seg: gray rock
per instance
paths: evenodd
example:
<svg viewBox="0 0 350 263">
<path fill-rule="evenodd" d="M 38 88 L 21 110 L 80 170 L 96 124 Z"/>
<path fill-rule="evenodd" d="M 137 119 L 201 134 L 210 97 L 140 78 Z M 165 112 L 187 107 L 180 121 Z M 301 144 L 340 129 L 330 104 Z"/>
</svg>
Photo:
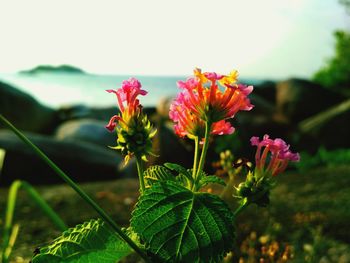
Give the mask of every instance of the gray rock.
<svg viewBox="0 0 350 263">
<path fill-rule="evenodd" d="M 258 85 L 254 85 L 254 89 L 253 94 L 256 95 L 257 95 L 269 102 L 273 104 L 275 104 L 276 100 L 276 83 L 272 81 L 265 81 Z"/>
<path fill-rule="evenodd" d="M 58 123 L 58 117 L 55 110 L 52 109 L 41 104 L 28 94 L 17 89 L 7 84 L 0 82 L 0 113 L 13 123 L 17 128 L 27 131 L 43 133 L 50 133 Z M 0 123 L 0 128 L 2 127 Z"/>
<path fill-rule="evenodd" d="M 193 141 L 186 138 L 181 139 L 174 133 L 173 128 L 173 122 L 164 123 L 161 121 L 157 126 L 157 133 L 153 141 L 153 145 L 154 151 L 159 157 L 150 157 L 150 161 L 147 165 L 156 164 L 162 164 L 166 162 L 178 163 L 186 167 L 191 168 L 193 164 Z"/>
<path fill-rule="evenodd" d="M 298 79 L 291 79 L 277 83 L 276 99 L 277 113 L 285 118 L 289 122 L 296 123 L 305 119 L 328 108 L 329 107 L 341 102 L 344 99 L 339 95 L 323 88 L 317 84 L 306 80 Z"/>
<path fill-rule="evenodd" d="M 61 106 L 58 110 L 60 118 L 64 121 L 67 120 L 75 119 L 80 118 L 88 118 L 92 115 L 91 110 L 88 106 L 80 104 L 76 105 L 69 105 Z"/>
<path fill-rule="evenodd" d="M 350 133 L 350 99 L 349 99 L 339 104 L 313 116 L 303 121 L 299 125 L 299 129 L 301 132 L 300 143 L 301 145 L 314 146 L 311 150 L 317 150 L 320 144 L 329 149 L 342 148 L 346 148 L 350 147 L 350 141 L 348 137 Z"/>
<path fill-rule="evenodd" d="M 119 109 L 117 105 L 109 107 L 89 107 L 85 105 L 67 105 L 63 106 L 58 109 L 58 113 L 62 121 L 66 121 L 74 119 L 79 119 L 83 118 L 100 120 L 108 122 L 111 117 L 111 116 L 116 115 L 120 113 Z M 157 110 L 153 107 L 144 107 L 143 112 L 149 115 L 153 115 Z"/>
<path fill-rule="evenodd" d="M 45 153 L 65 172 L 74 180 L 79 182 L 88 181 L 109 180 L 119 178 L 118 172 L 120 163 L 123 159 L 116 151 L 106 148 L 104 149 L 93 144 L 79 141 L 60 141 L 51 137 L 42 135 L 27 133 L 28 138 L 41 149 Z M 37 157 L 30 148 L 21 141 L 12 133 L 6 130 L 0 130 L 0 149 L 5 149 L 5 156 L 0 178 L 0 185 L 5 184 L 9 184 L 16 179 L 22 179 L 35 184 L 61 183 L 64 181 L 49 168 L 47 164 Z"/>
<path fill-rule="evenodd" d="M 172 102 L 175 99 L 172 97 L 162 97 L 164 98 L 160 98 L 157 104 L 156 109 L 158 116 L 160 116 L 162 118 L 167 119 L 169 118 L 169 114 L 170 106 Z"/>
<path fill-rule="evenodd" d="M 102 147 L 111 146 L 115 145 L 116 138 L 116 134 L 110 132 L 105 128 L 106 122 L 92 119 L 80 119 L 68 121 L 59 126 L 55 133 L 55 137 L 59 140 L 66 141 L 83 141 L 95 144 Z"/>
</svg>

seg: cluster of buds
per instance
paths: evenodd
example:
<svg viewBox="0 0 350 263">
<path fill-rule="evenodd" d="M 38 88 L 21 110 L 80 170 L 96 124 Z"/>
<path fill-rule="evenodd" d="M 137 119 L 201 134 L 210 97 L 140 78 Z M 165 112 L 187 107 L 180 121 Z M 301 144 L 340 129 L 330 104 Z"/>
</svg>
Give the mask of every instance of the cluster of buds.
<svg viewBox="0 0 350 263">
<path fill-rule="evenodd" d="M 258 206 L 262 206 L 264 207 L 268 205 L 270 200 L 269 201 L 270 190 L 274 185 L 274 181 L 270 179 L 272 178 L 266 177 L 257 178 L 251 171 L 250 171 L 247 176 L 246 181 L 239 184 L 237 188 L 237 197 L 241 198 L 243 200 L 248 203 L 254 203 L 258 205 Z"/>
<path fill-rule="evenodd" d="M 274 177 L 284 172 L 290 160 L 294 162 L 301 160 L 298 153 L 292 153 L 289 149 L 290 146 L 286 144 L 286 142 L 279 138 L 275 139 L 270 139 L 268 135 L 265 135 L 261 141 L 258 137 L 251 137 L 251 144 L 257 147 L 255 158 L 256 166 L 254 172 L 249 171 L 246 181 L 238 185 L 237 192 L 238 197 L 245 199 L 250 203 L 255 203 L 261 206 L 266 206 L 269 202 L 269 195 L 271 188 L 275 185 Z"/>
<path fill-rule="evenodd" d="M 228 120 L 234 117 L 237 112 L 241 110 L 250 110 L 253 106 L 247 96 L 252 92 L 253 87 L 236 83 L 238 74 L 237 71 L 233 71 L 228 75 L 221 75 L 214 72 L 208 72 L 202 73 L 201 70 L 196 68 L 194 71 L 194 76 L 189 78 L 185 81 L 180 81 L 177 83 L 181 91 L 171 105 L 170 109 L 169 116 L 175 123 L 174 127 L 176 134 L 182 137 L 186 136 L 190 138 L 198 137 L 202 140 L 204 137 L 206 123 L 210 124 L 210 133 L 218 135 L 231 134 L 234 132 L 234 128 Z"/>
<path fill-rule="evenodd" d="M 113 133 L 114 129 L 117 133 L 117 146 L 110 148 L 120 150 L 125 157 L 125 165 L 133 155 L 136 157 L 147 161 L 147 155 L 154 155 L 152 152 L 152 144 L 151 140 L 154 136 L 156 132 L 148 119 L 147 115 L 143 114 L 141 105 L 137 97 L 140 95 L 145 96 L 147 92 L 141 89 L 141 84 L 136 78 L 131 78 L 122 82 L 122 87 L 116 90 L 107 90 L 107 92 L 112 93 L 116 95 L 120 111 L 120 114 L 112 116 L 106 128 Z"/>
</svg>

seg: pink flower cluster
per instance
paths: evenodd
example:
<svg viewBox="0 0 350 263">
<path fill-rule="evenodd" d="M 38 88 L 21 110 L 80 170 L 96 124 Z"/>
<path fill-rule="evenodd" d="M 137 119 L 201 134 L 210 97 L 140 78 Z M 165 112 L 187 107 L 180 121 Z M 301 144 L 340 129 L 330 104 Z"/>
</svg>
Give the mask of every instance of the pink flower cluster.
<svg viewBox="0 0 350 263">
<path fill-rule="evenodd" d="M 233 118 L 238 111 L 243 110 L 250 110 L 253 106 L 250 102 L 248 95 L 252 92 L 253 87 L 240 84 L 236 84 L 237 72 L 233 71 L 228 75 L 221 75 L 214 72 L 208 72 L 202 73 L 200 69 L 194 69 L 194 77 L 189 78 L 185 81 L 180 81 L 177 83 L 181 91 L 171 105 L 170 109 L 169 116 L 175 123 L 175 132 L 180 136 L 195 136 L 202 137 L 204 132 L 205 122 L 211 123 L 211 134 L 216 134 L 220 135 L 233 133 L 234 129 L 230 123 L 224 120 Z"/>
<path fill-rule="evenodd" d="M 272 176 L 275 176 L 283 172 L 286 168 L 290 160 L 291 161 L 295 162 L 300 160 L 299 153 L 292 153 L 289 149 L 290 145 L 287 145 L 286 142 L 279 138 L 273 140 L 269 138 L 269 135 L 264 135 L 263 139 L 260 141 L 259 137 L 252 137 L 250 141 L 253 146 L 257 146 L 257 149 L 255 157 L 256 165 L 256 169 L 261 172 L 271 173 Z M 268 165 L 266 165 L 266 160 L 270 152 L 270 161 Z M 264 150 L 261 149 L 265 146 Z"/>
<path fill-rule="evenodd" d="M 123 123 L 127 124 L 131 117 L 140 112 L 141 106 L 137 97 L 139 95 L 146 95 L 147 91 L 141 89 L 141 83 L 135 78 L 130 78 L 122 82 L 122 87 L 116 90 L 107 90 L 107 92 L 112 93 L 116 95 L 120 111 L 121 111 L 121 115 L 116 115 L 112 116 L 109 122 L 106 127 L 109 131 L 113 131 L 119 121 L 123 122 Z"/>
</svg>

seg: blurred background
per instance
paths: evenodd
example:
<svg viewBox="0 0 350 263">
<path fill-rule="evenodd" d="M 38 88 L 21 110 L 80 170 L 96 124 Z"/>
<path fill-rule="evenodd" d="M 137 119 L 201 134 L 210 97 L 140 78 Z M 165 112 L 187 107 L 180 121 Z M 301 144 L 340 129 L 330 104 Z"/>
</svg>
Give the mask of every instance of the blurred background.
<svg viewBox="0 0 350 263">
<path fill-rule="evenodd" d="M 218 161 L 220 152 L 230 150 L 236 158 L 243 157 L 252 160 L 254 150 L 249 143 L 250 137 L 268 135 L 285 139 L 291 146 L 292 151 L 301 152 L 302 161 L 293 167 L 281 178 L 271 197 L 271 206 L 264 209 L 252 206 L 237 224 L 239 229 L 236 247 L 232 262 L 279 262 L 350 262 L 350 139 L 350 0 L 278 0 L 160 1 L 38 1 L 0 0 L 0 112 L 18 127 L 71 177 L 82 184 L 120 223 L 126 225 L 137 196 L 136 168 L 133 162 L 124 167 L 122 155 L 106 147 L 115 145 L 115 136 L 104 128 L 111 116 L 118 113 L 116 98 L 104 90 L 120 88 L 122 80 L 132 77 L 138 78 L 149 93 L 140 100 L 158 131 L 153 148 L 161 157 L 149 160 L 148 165 L 177 161 L 186 167 L 192 166 L 193 147 L 190 141 L 177 138 L 168 117 L 169 106 L 178 90 L 176 82 L 190 76 L 194 68 L 226 74 L 235 68 L 240 72 L 239 83 L 255 86 L 251 99 L 255 106 L 252 111 L 238 113 L 233 121 L 236 131 L 233 135 L 216 138 L 210 146 L 206 170 L 215 173 L 212 163 Z M 44 197 L 62 216 L 70 227 L 94 216 L 55 174 L 9 131 L 0 126 L 0 211 L 2 219 L 9 185 L 16 179 L 25 180 L 36 186 Z M 26 198 L 26 194 L 21 192 L 16 219 L 23 226 L 14 249 L 13 262 L 27 262 L 36 246 L 44 244 L 59 234 L 50 223 Z"/>
</svg>

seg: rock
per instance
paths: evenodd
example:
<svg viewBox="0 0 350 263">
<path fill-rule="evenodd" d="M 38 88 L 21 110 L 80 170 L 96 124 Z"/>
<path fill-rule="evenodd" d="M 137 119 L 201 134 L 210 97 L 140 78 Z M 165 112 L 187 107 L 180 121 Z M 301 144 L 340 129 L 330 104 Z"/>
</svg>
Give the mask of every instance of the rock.
<svg viewBox="0 0 350 263">
<path fill-rule="evenodd" d="M 119 109 L 117 105 L 109 107 L 89 107 L 85 105 L 67 105 L 59 108 L 58 113 L 62 121 L 66 121 L 74 119 L 79 119 L 83 118 L 100 120 L 106 122 L 108 122 L 113 115 L 119 114 Z M 156 111 L 155 107 L 145 107 L 143 110 L 144 113 L 151 115 L 155 113 Z"/>
<path fill-rule="evenodd" d="M 59 108 L 58 111 L 60 117 L 62 121 L 81 118 L 87 118 L 91 116 L 91 109 L 85 105 L 79 104 L 77 105 L 66 105 Z"/>
<path fill-rule="evenodd" d="M 276 102 L 276 83 L 272 81 L 265 81 L 258 85 L 254 85 L 254 90 L 252 95 L 257 95 L 274 105 Z"/>
<path fill-rule="evenodd" d="M 162 97 L 164 98 L 160 98 L 156 107 L 157 114 L 162 118 L 167 119 L 169 118 L 169 114 L 170 106 L 172 102 L 175 99 L 172 97 Z"/>
<path fill-rule="evenodd" d="M 350 99 L 349 99 L 333 107 L 327 109 L 303 121 L 299 124 L 299 128 L 301 132 L 300 141 L 300 145 L 308 145 L 308 150 L 312 151 L 316 151 L 321 145 L 328 149 L 345 148 L 350 148 L 350 141 L 348 137 L 350 133 Z M 314 146 L 313 148 L 310 146 Z"/>
<path fill-rule="evenodd" d="M 252 104 L 255 106 L 253 108 L 250 112 L 249 110 L 250 115 L 268 115 L 272 116 L 275 112 L 275 105 L 269 101 L 259 95 L 253 94 L 249 96 L 250 99 Z M 240 114 L 241 112 L 237 113 Z"/>
<path fill-rule="evenodd" d="M 88 181 L 108 180 L 121 178 L 118 173 L 118 167 L 122 160 L 122 157 L 117 152 L 107 148 L 104 149 L 93 144 L 79 141 L 60 141 L 51 137 L 42 135 L 28 133 L 27 135 L 31 141 L 35 144 L 46 154 L 65 172 L 75 181 L 79 182 Z M 62 179 L 51 170 L 48 165 L 36 156 L 31 149 L 10 132 L 5 130 L 0 130 L 0 148 L 5 149 L 5 156 L 0 178 L 0 185 L 9 184 L 16 179 L 22 179 L 34 184 L 39 184 L 62 183 Z"/>
<path fill-rule="evenodd" d="M 277 114 L 281 116 L 291 123 L 296 123 L 324 110 L 331 106 L 341 102 L 343 98 L 339 95 L 329 90 L 323 88 L 319 85 L 309 81 L 301 79 L 290 79 L 277 84 L 276 98 Z"/>
<path fill-rule="evenodd" d="M 18 128 L 22 130 L 34 132 L 45 133 L 51 133 L 55 127 L 59 123 L 58 116 L 56 111 L 41 104 L 28 94 L 0 81 L 0 113 L 4 116 L 10 121 Z M 0 123 L 0 128 L 2 127 Z"/>
<path fill-rule="evenodd" d="M 116 138 L 116 134 L 108 131 L 105 127 L 107 122 L 91 119 L 80 119 L 68 121 L 59 126 L 55 133 L 55 137 L 59 140 L 68 141 L 83 141 L 95 144 L 102 147 L 111 146 L 115 145 Z"/>
<path fill-rule="evenodd" d="M 154 152 L 159 156 L 157 157 L 150 158 L 148 165 L 158 164 L 162 164 L 168 162 L 177 163 L 184 166 L 184 167 L 191 168 L 193 164 L 193 142 L 188 139 L 182 139 L 175 135 L 172 127 L 173 123 L 166 124 L 161 121 L 157 126 L 157 133 L 153 141 Z"/>
<path fill-rule="evenodd" d="M 233 122 L 233 126 L 236 128 L 236 132 L 240 142 L 241 142 L 241 153 L 243 157 L 252 158 L 256 149 L 250 145 L 250 138 L 253 136 L 257 136 L 261 138 L 263 135 L 268 134 L 273 138 L 282 138 L 290 142 L 291 142 L 290 138 L 295 131 L 295 129 L 286 123 L 277 121 L 274 119 L 272 114 L 255 114 L 254 109 L 250 112 L 239 112 L 236 116 Z M 234 148 L 229 150 L 235 150 Z"/>
</svg>

